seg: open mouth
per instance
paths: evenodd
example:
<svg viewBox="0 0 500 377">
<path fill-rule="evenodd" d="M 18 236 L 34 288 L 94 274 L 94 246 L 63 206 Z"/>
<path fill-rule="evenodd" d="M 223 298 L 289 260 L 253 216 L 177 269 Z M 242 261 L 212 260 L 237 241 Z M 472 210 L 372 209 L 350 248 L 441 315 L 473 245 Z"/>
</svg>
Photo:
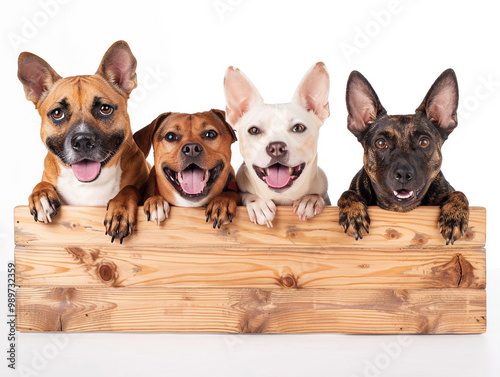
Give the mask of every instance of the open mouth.
<svg viewBox="0 0 500 377">
<path fill-rule="evenodd" d="M 77 163 L 72 164 L 71 167 L 74 175 L 79 181 L 88 183 L 94 181 L 99 177 L 101 170 L 102 166 L 104 166 L 104 162 L 93 161 L 85 159 Z"/>
<path fill-rule="evenodd" d="M 277 163 L 265 168 L 264 168 L 253 165 L 253 167 L 258 177 L 262 180 L 272 189 L 277 190 L 281 190 L 290 187 L 293 183 L 301 174 L 305 166 L 305 163 L 303 163 L 294 167 L 290 167 Z"/>
<path fill-rule="evenodd" d="M 177 172 L 169 168 L 165 164 L 163 167 L 163 171 L 167 179 L 182 196 L 195 199 L 199 197 L 206 196 L 210 191 L 212 187 L 217 180 L 224 166 L 222 163 L 209 170 L 200 168 L 197 164 L 191 164 L 182 171 Z"/>
<path fill-rule="evenodd" d="M 114 155 L 114 152 L 111 152 L 105 159 L 101 161 L 95 161 L 87 159 L 84 159 L 76 163 L 70 165 L 75 176 L 80 182 L 89 183 L 95 181 L 99 176 L 101 172 L 102 167 L 104 167 Z"/>
<path fill-rule="evenodd" d="M 412 190 L 411 191 L 407 190 L 397 190 L 393 191 L 393 193 L 394 197 L 399 201 L 409 201 L 415 198 L 418 192 L 416 192 Z"/>
</svg>

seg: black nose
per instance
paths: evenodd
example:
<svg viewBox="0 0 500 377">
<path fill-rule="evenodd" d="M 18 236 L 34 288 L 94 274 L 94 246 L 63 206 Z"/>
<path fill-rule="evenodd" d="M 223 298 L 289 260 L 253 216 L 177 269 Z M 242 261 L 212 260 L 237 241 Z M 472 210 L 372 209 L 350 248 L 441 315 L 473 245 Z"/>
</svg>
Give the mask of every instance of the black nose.
<svg viewBox="0 0 500 377">
<path fill-rule="evenodd" d="M 414 176 L 414 172 L 412 168 L 408 166 L 404 166 L 397 169 L 396 170 L 394 174 L 396 174 L 394 176 L 397 181 L 401 183 L 407 183 L 412 180 L 413 176 Z"/>
<path fill-rule="evenodd" d="M 199 155 L 203 150 L 203 148 L 200 144 L 196 143 L 191 143 L 183 146 L 182 151 L 186 156 L 195 157 Z"/>
<path fill-rule="evenodd" d="M 71 140 L 71 144 L 73 149 L 79 152 L 84 152 L 89 151 L 94 148 L 96 143 L 96 136 L 90 133 L 76 133 Z"/>
<path fill-rule="evenodd" d="M 276 157 L 285 156 L 287 153 L 287 146 L 285 143 L 281 142 L 271 142 L 266 148 L 267 154 L 272 157 Z"/>
</svg>

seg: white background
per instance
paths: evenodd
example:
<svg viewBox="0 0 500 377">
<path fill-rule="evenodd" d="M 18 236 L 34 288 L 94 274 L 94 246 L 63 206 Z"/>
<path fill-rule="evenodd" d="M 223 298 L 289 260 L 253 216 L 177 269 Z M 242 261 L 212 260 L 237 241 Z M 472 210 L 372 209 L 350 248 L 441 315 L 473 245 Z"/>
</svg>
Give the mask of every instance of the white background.
<svg viewBox="0 0 500 377">
<path fill-rule="evenodd" d="M 304 72 L 317 61 L 325 61 L 331 75 L 330 116 L 321 131 L 319 147 L 320 165 L 326 171 L 330 185 L 329 194 L 334 204 L 362 164 L 362 148 L 346 128 L 345 85 L 349 72 L 356 68 L 369 79 L 389 113 L 412 113 L 440 73 L 449 66 L 456 70 L 460 87 L 459 125 L 444 146 L 443 173 L 455 188 L 466 193 L 472 205 L 488 207 L 488 332 L 484 335 L 456 336 L 413 336 L 405 339 L 394 336 L 298 335 L 255 336 L 152 334 L 18 334 L 17 366 L 25 369 L 11 375 L 60 376 L 130 376 L 149 375 L 198 376 L 436 376 L 499 376 L 500 320 L 500 244 L 497 233 L 500 225 L 499 174 L 500 25 L 498 21 L 500 7 L 496 1 L 431 1 L 389 0 L 337 2 L 329 1 L 260 1 L 252 0 L 158 1 L 77 1 L 44 0 L 1 3 L 1 84 L 2 145 L 0 149 L 2 197 L 0 203 L 0 257 L 1 285 L 6 284 L 7 262 L 13 259 L 13 206 L 27 203 L 27 197 L 41 176 L 45 151 L 39 136 L 40 119 L 32 104 L 26 100 L 17 76 L 17 54 L 25 50 L 41 55 L 62 76 L 94 73 L 106 49 L 117 40 L 126 39 L 138 61 L 138 88 L 132 95 L 129 111 L 134 132 L 165 111 L 195 112 L 224 107 L 222 79 L 228 65 L 240 67 L 257 86 L 266 103 L 288 102 Z M 1 289 L 0 318 L 5 318 L 5 289 Z M 7 347 L 7 326 L 0 336 L 0 351 Z M 3 355 L 0 359 L 0 375 L 10 374 Z M 242 161 L 235 145 L 234 167 Z M 350 47 L 351 55 L 342 50 Z"/>
</svg>

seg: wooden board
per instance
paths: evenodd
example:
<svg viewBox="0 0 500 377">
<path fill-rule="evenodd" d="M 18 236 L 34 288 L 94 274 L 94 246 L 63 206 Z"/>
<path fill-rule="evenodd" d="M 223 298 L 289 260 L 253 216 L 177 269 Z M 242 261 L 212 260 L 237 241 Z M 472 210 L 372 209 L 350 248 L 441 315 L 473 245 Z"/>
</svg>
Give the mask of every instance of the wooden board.
<svg viewBox="0 0 500 377">
<path fill-rule="evenodd" d="M 407 333 L 427 334 L 442 333 L 482 333 L 486 330 L 485 291 L 476 289 L 377 290 L 297 289 L 220 289 L 102 288 L 33 288 L 23 287 L 18 290 L 17 301 L 17 326 L 20 331 L 71 331 L 186 332 L 265 333 L 305 333 L 328 332 L 386 334 Z"/>
<path fill-rule="evenodd" d="M 121 244 L 111 244 L 103 225 L 104 208 L 63 206 L 51 224 L 35 224 L 26 206 L 15 208 L 15 218 L 17 306 L 17 328 L 21 331 L 110 331 L 272 333 L 303 333 L 326 332 L 381 334 L 406 333 L 481 333 L 486 331 L 486 264 L 485 260 L 486 214 L 484 208 L 471 207 L 469 230 L 464 238 L 447 247 L 437 228 L 439 207 L 421 207 L 409 213 L 394 213 L 370 206 L 371 225 L 370 234 L 358 241 L 346 235 L 338 225 L 338 207 L 329 207 L 319 216 L 305 222 L 299 221 L 289 207 L 279 207 L 273 228 L 254 225 L 248 219 L 245 208 L 238 208 L 237 217 L 230 225 L 215 230 L 205 222 L 203 208 L 173 208 L 169 219 L 160 226 L 147 222 L 140 207 L 136 232 Z"/>
<path fill-rule="evenodd" d="M 395 289 L 456 287 L 485 289 L 485 253 L 483 249 L 473 250 L 447 248 L 426 250 L 357 250 L 324 248 L 316 250 L 302 249 L 280 250 L 202 249 L 188 250 L 129 248 L 106 244 L 106 247 L 51 247 L 39 248 L 17 247 L 15 252 L 16 260 L 16 283 L 21 286 L 75 287 L 82 286 L 103 287 L 107 286 L 124 287 L 222 287 L 275 288 L 279 287 L 316 288 L 348 288 L 355 289 L 391 287 Z"/>
<path fill-rule="evenodd" d="M 383 210 L 377 207 L 369 207 L 371 220 L 370 234 L 358 241 L 346 235 L 338 224 L 338 207 L 326 207 L 322 214 L 302 223 L 292 211 L 291 207 L 278 207 L 273 229 L 249 222 L 245 207 L 238 208 L 236 217 L 231 224 L 215 230 L 205 222 L 204 208 L 172 208 L 170 218 L 158 226 L 146 220 L 141 206 L 138 213 L 138 224 L 133 237 L 127 237 L 124 241 L 124 246 L 137 247 L 151 247 L 166 246 L 179 249 L 200 247 L 218 249 L 228 247 L 250 249 L 267 249 L 271 247 L 285 250 L 308 247 L 320 248 L 375 249 L 422 249 L 443 248 L 445 243 L 437 227 L 439 207 L 420 207 L 409 213 L 400 213 Z M 15 209 L 15 243 L 20 246 L 90 246 L 110 244 L 110 237 L 105 235 L 103 223 L 105 209 L 101 207 L 74 207 L 62 206 L 51 224 L 35 223 L 27 207 L 22 206 Z M 485 209 L 478 207 L 471 208 L 469 230 L 464 238 L 448 248 L 478 249 L 484 247 L 486 223 Z"/>
</svg>

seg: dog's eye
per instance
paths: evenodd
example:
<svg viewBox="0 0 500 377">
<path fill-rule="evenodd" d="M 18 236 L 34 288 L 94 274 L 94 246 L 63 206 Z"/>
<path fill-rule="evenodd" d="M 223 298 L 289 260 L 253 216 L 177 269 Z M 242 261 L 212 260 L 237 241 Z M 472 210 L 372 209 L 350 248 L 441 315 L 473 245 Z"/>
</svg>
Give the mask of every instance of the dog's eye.
<svg viewBox="0 0 500 377">
<path fill-rule="evenodd" d="M 430 146 L 430 142 L 429 138 L 425 137 L 421 137 L 419 141 L 419 146 L 422 148 L 428 148 Z"/>
<path fill-rule="evenodd" d="M 57 121 L 64 119 L 64 112 L 60 109 L 54 109 L 50 114 L 53 119 Z"/>
<path fill-rule="evenodd" d="M 204 133 L 204 137 L 208 139 L 212 139 L 216 138 L 218 134 L 217 133 L 217 132 L 213 130 L 209 130 Z"/>
<path fill-rule="evenodd" d="M 174 133 L 172 132 L 170 132 L 166 134 L 165 139 L 170 142 L 176 141 L 178 140 L 178 136 Z"/>
<path fill-rule="evenodd" d="M 100 108 L 100 113 L 103 115 L 108 116 L 112 114 L 114 110 L 112 106 L 106 104 L 102 104 Z"/>
<path fill-rule="evenodd" d="M 306 128 L 303 124 L 297 124 L 292 127 L 292 132 L 299 133 L 303 132 L 307 129 Z"/>
<path fill-rule="evenodd" d="M 378 149 L 383 149 L 387 148 L 387 142 L 382 138 L 376 140 L 375 144 Z"/>
<path fill-rule="evenodd" d="M 249 128 L 248 131 L 250 134 L 255 135 L 260 134 L 261 131 L 260 130 L 258 127 L 252 126 L 254 127 Z"/>
</svg>

